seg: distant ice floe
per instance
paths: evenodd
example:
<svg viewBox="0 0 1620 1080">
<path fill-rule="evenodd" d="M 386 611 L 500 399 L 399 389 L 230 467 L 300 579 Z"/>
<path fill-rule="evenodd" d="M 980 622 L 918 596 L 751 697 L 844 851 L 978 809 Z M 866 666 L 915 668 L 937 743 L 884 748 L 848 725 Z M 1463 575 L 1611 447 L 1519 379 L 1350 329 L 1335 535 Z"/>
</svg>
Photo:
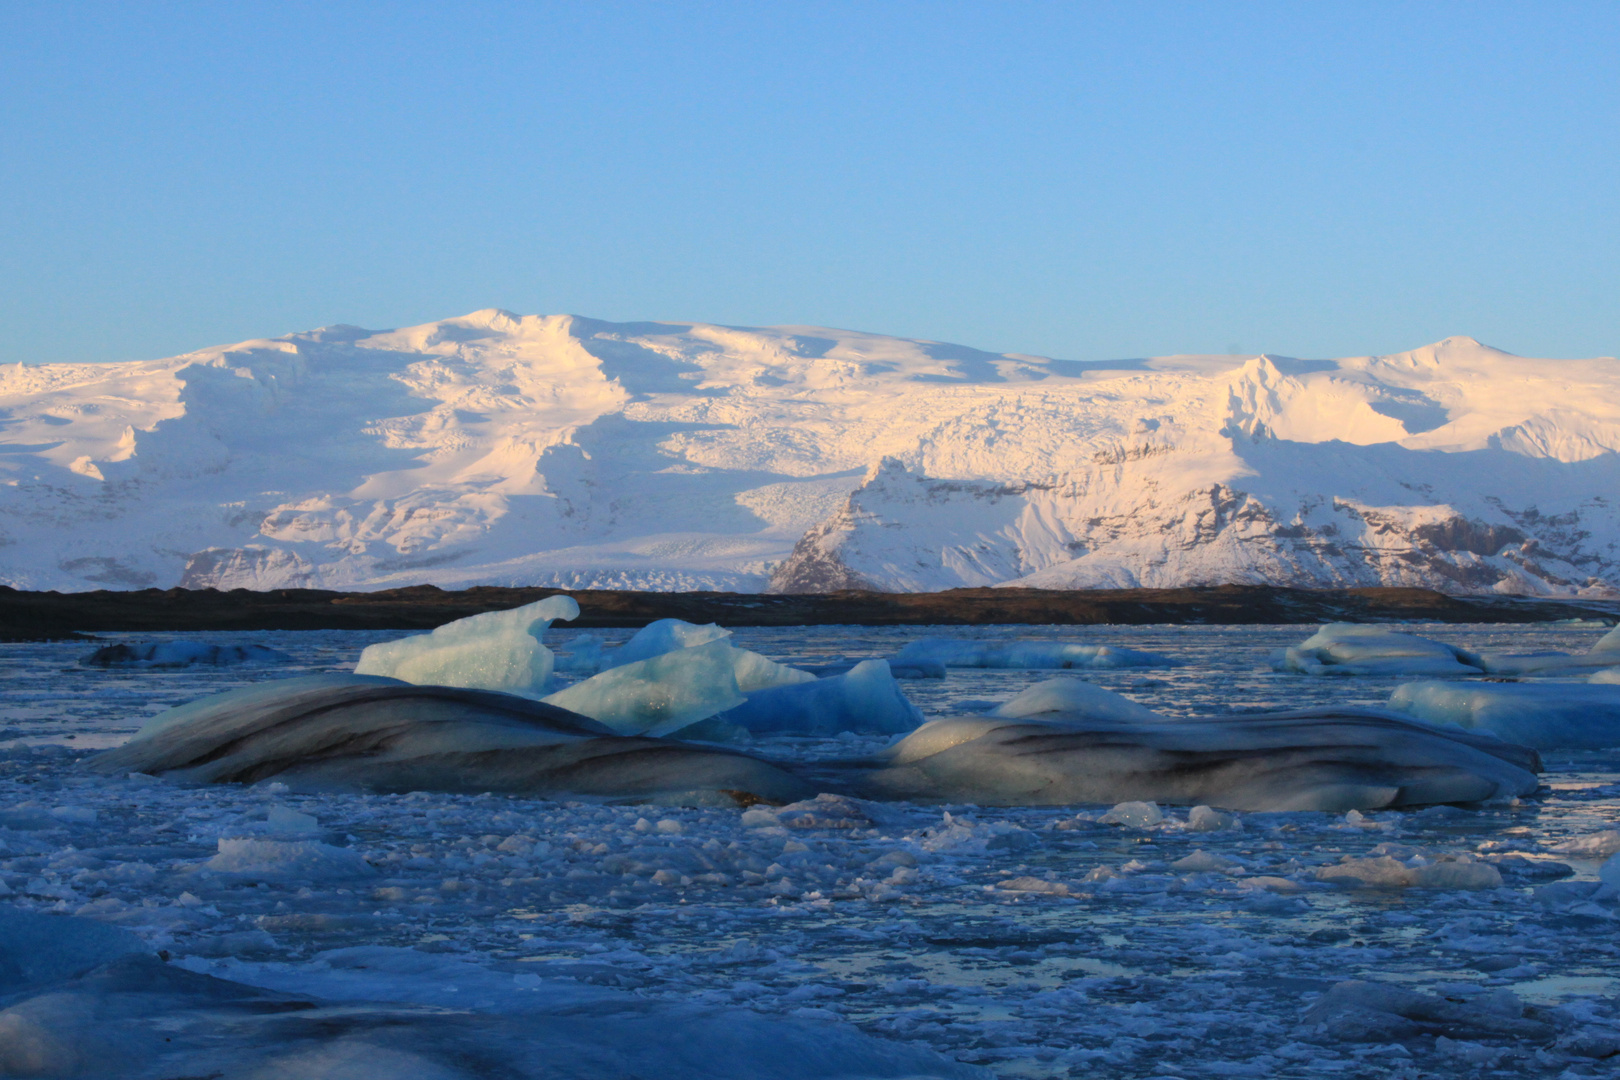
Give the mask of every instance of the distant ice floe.
<svg viewBox="0 0 1620 1080">
<path fill-rule="evenodd" d="M 729 804 L 740 794 L 783 802 L 807 793 L 802 782 L 768 763 L 718 748 L 622 736 L 585 717 L 516 695 L 444 686 L 419 686 L 375 676 L 322 675 L 263 683 L 206 698 L 154 716 L 127 744 L 86 759 L 85 767 L 103 773 L 143 772 L 194 783 L 256 782 L 272 777 L 300 790 L 409 792 L 414 790 L 583 795 Z"/>
<path fill-rule="evenodd" d="M 496 1075 L 521 1080 L 548 1080 L 562 1076 L 655 1076 L 668 1080 L 825 1080 L 830 1077 L 991 1080 L 988 1071 L 948 1059 L 925 1048 L 866 1035 L 848 1024 L 823 1018 L 769 1017 L 747 1009 L 644 999 L 619 990 L 536 976 L 413 949 L 371 945 L 329 950 L 307 963 L 228 961 L 213 966 L 192 958 L 167 964 L 131 933 L 89 919 L 31 913 L 5 906 L 0 911 L 0 1072 L 8 1076 L 83 1076 L 143 1078 L 198 1076 L 469 1080 Z"/>
<path fill-rule="evenodd" d="M 117 644 L 105 646 L 82 658 L 80 664 L 93 667 L 170 669 L 197 666 L 267 665 L 288 663 L 292 660 L 286 653 L 259 644 L 223 645 L 184 641 L 172 641 L 159 643 Z"/>
<path fill-rule="evenodd" d="M 1376 625 L 1338 623 L 1325 625 L 1314 636 L 1274 657 L 1273 664 L 1277 669 L 1315 675 L 1398 675 L 1438 677 L 1487 674 L 1506 676 L 1569 676 L 1620 669 L 1620 627 L 1605 634 L 1586 654 L 1545 651 L 1524 654 L 1486 650 L 1475 652 L 1419 636 L 1395 632 Z"/>
<path fill-rule="evenodd" d="M 1163 655 L 1116 646 L 1034 641 L 1001 642 L 948 639 L 923 639 L 909 643 L 892 659 L 895 666 L 926 668 L 931 665 L 962 668 L 1015 669 L 1104 669 L 1177 666 L 1179 661 Z"/>
<path fill-rule="evenodd" d="M 1611 672 L 1620 680 L 1620 631 L 1619 626 L 1600 638 L 1588 652 L 1575 654 L 1552 651 L 1518 654 L 1483 650 L 1476 655 L 1476 661 L 1487 673 L 1495 675 L 1572 676 L 1585 674 Z"/>
<path fill-rule="evenodd" d="M 1540 749 L 1589 749 L 1620 746 L 1620 673 L 1604 675 L 1590 683 L 1541 683 L 1425 681 L 1401 685 L 1393 691 L 1389 703 L 1392 708 L 1431 723 L 1488 733 L 1505 740 Z"/>
<path fill-rule="evenodd" d="M 1336 623 L 1326 625 L 1300 645 L 1287 648 L 1273 663 L 1278 669 L 1314 675 L 1402 675 L 1425 676 L 1476 675 L 1484 673 L 1474 654 L 1438 641 L 1388 630 L 1376 625 Z"/>
<path fill-rule="evenodd" d="M 1335 812 L 1450 802 L 1483 802 L 1527 795 L 1536 790 L 1539 760 L 1533 751 L 1489 737 L 1422 723 L 1389 711 L 1349 708 L 1317 708 L 1277 714 L 1170 720 L 1099 688 L 1035 687 L 1003 707 L 1019 715 L 952 717 L 931 721 L 894 745 L 883 767 L 859 779 L 859 789 L 870 797 L 970 802 L 986 805 L 1050 805 L 1141 801 L 1255 811 L 1315 810 Z"/>
</svg>

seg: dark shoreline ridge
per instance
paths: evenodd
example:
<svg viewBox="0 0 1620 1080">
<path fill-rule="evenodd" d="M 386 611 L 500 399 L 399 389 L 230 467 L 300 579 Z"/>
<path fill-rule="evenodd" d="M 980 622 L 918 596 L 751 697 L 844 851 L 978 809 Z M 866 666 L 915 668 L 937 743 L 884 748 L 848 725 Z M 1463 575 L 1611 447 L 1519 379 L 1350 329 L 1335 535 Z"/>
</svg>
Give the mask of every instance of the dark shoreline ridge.
<svg viewBox="0 0 1620 1080">
<path fill-rule="evenodd" d="M 0 585 L 0 640 L 50 640 L 97 632 L 273 630 L 422 630 L 477 613 L 514 607 L 564 592 L 578 599 L 583 615 L 565 628 L 638 627 L 665 616 L 735 626 L 839 625 L 1124 624 L 1308 624 L 1334 621 L 1539 622 L 1567 618 L 1617 618 L 1620 600 L 1552 600 L 1544 598 L 1453 596 L 1422 588 L 1299 589 L 1256 585 L 1225 585 L 1168 589 L 1056 590 L 981 588 L 895 594 L 855 591 L 800 595 L 705 592 L 675 593 L 482 586 L 453 592 L 424 585 L 374 592 L 147 589 L 135 591 L 24 592 Z"/>
</svg>

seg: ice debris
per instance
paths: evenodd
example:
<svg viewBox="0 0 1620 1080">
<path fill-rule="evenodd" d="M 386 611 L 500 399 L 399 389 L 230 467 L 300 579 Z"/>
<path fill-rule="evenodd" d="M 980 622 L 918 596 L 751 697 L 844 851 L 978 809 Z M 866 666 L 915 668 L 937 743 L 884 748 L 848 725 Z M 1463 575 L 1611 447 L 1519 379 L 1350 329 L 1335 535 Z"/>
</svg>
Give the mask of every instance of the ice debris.
<svg viewBox="0 0 1620 1080">
<path fill-rule="evenodd" d="M 355 674 L 391 677 L 408 683 L 494 690 L 534 697 L 541 697 L 554 665 L 554 655 L 539 640 L 552 621 L 577 619 L 580 608 L 570 596 L 558 595 L 522 607 L 479 614 L 444 624 L 431 632 L 365 647 L 355 668 Z"/>
<path fill-rule="evenodd" d="M 1320 1033 L 1342 1041 L 1365 1042 L 1388 1042 L 1428 1035 L 1468 1040 L 1509 1036 L 1540 1041 L 1550 1039 L 1555 1029 L 1548 1023 L 1527 1017 L 1525 1004 L 1509 990 L 1473 988 L 1465 996 L 1460 986 L 1455 998 L 1435 996 L 1382 983 L 1358 980 L 1338 983 L 1309 1008 L 1304 1015 L 1304 1024 L 1315 1027 Z"/>
<path fill-rule="evenodd" d="M 172 641 L 156 643 L 107 645 L 82 658 L 79 663 L 90 667 L 170 669 L 200 666 L 272 665 L 291 662 L 291 657 L 282 651 L 258 644 L 222 645 L 188 641 Z"/>
<path fill-rule="evenodd" d="M 1425 681 L 1400 685 L 1391 693 L 1390 707 L 1431 723 L 1489 733 L 1505 740 L 1540 749 L 1566 748 L 1587 749 L 1620 746 L 1620 685 L 1583 683 L 1516 683 Z"/>
<path fill-rule="evenodd" d="M 923 639 L 908 643 L 892 660 L 896 666 L 942 665 L 946 667 L 1017 669 L 1108 669 L 1176 666 L 1180 662 L 1164 655 L 1116 646 L 1037 641 L 986 641 L 947 639 Z"/>
<path fill-rule="evenodd" d="M 447 686 L 418 686 L 378 676 L 324 675 L 262 683 L 195 701 L 155 716 L 126 744 L 86 759 L 85 767 L 102 773 L 152 772 L 195 783 L 255 782 L 271 778 L 302 790 L 563 793 L 629 798 L 728 803 L 740 793 L 781 803 L 806 793 L 801 782 L 776 767 L 735 752 L 646 738 L 623 738 L 589 718 L 519 696 Z"/>
<path fill-rule="evenodd" d="M 1468 858 L 1431 862 L 1416 860 L 1404 862 L 1388 854 L 1365 858 L 1346 857 L 1339 863 L 1317 870 L 1317 879 L 1332 883 L 1375 887 L 1474 890 L 1502 887 L 1502 874 L 1491 864 Z"/>
</svg>

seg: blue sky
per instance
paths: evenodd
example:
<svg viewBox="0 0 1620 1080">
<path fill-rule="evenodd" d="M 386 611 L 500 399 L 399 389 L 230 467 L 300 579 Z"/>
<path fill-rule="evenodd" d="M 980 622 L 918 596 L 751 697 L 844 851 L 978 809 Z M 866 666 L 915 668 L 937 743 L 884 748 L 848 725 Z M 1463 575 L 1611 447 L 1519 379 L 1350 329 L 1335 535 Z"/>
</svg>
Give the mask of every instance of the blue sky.
<svg viewBox="0 0 1620 1080">
<path fill-rule="evenodd" d="M 1615 355 L 1620 343 L 1620 5 L 1561 3 L 923 3 L 707 4 L 2 3 L 0 15 L 0 362 L 133 359 L 341 322 L 383 329 L 492 307 L 613 319 L 822 324 L 1080 359 L 1235 350 L 1318 356 L 1394 351 L 1460 333 L 1530 356 Z"/>
</svg>

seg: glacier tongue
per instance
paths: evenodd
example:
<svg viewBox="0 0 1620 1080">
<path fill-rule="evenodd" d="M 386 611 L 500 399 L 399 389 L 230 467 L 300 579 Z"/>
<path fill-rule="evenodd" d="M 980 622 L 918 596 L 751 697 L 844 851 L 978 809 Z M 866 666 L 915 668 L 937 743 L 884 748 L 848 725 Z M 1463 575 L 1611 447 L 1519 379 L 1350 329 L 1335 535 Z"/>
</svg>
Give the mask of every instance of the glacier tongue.
<svg viewBox="0 0 1620 1080">
<path fill-rule="evenodd" d="M 1402 354 L 1329 360 L 1204 355 L 1083 364 L 815 327 L 738 328 L 692 323 L 623 323 L 489 311 L 381 333 L 341 326 L 137 363 L 17 365 L 0 367 L 0 583 L 41 590 L 155 586 L 380 588 L 411 584 L 806 591 L 867 587 L 899 591 L 1010 584 L 1052 588 L 1262 582 L 1308 586 L 1415 585 L 1455 591 L 1608 596 L 1620 589 L 1620 509 L 1604 495 L 1620 481 L 1620 362 L 1520 359 L 1461 336 Z"/>
</svg>

